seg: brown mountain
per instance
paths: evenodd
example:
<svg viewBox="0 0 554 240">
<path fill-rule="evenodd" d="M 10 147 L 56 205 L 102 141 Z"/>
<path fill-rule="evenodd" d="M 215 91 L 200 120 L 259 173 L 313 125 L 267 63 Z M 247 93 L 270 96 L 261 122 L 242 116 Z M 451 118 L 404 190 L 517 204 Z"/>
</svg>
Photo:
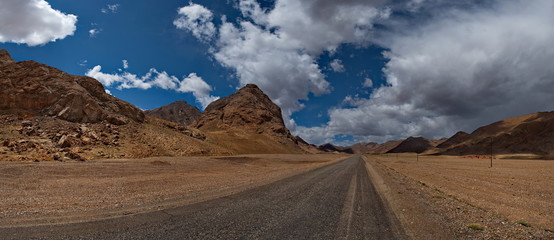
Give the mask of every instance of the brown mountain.
<svg viewBox="0 0 554 240">
<path fill-rule="evenodd" d="M 469 136 L 469 134 L 465 132 L 461 131 L 460 131 L 456 133 L 456 134 L 449 138 L 445 141 L 438 145 L 437 144 L 437 148 L 447 148 L 454 145 L 461 143 L 467 140 Z"/>
<path fill-rule="evenodd" d="M 321 145 L 317 148 L 320 150 L 324 152 L 330 152 L 343 153 L 347 153 L 352 154 L 355 152 L 350 147 L 346 147 L 336 146 L 330 143 L 326 143 L 326 144 Z"/>
<path fill-rule="evenodd" d="M 490 154 L 491 142 L 492 141 L 493 154 L 529 154 L 548 155 L 554 153 L 554 112 L 541 112 L 537 113 L 511 118 L 496 122 L 479 128 L 470 134 L 465 141 L 451 146 L 441 153 L 445 154 L 461 155 L 476 154 Z"/>
<path fill-rule="evenodd" d="M 401 142 L 399 145 L 392 149 L 387 152 L 388 153 L 422 153 L 435 147 L 433 145 L 429 140 L 421 137 L 409 137 L 409 138 Z"/>
<path fill-rule="evenodd" d="M 381 145 L 379 144 L 374 142 L 371 142 L 367 143 L 357 143 L 349 147 L 354 153 L 358 154 L 371 153 L 377 148 Z"/>
<path fill-rule="evenodd" d="M 315 149 L 298 137 L 292 136 L 290 132 L 286 127 L 283 120 L 280 107 L 273 103 L 269 97 L 260 89 L 255 84 L 248 84 L 237 92 L 227 97 L 215 101 L 208 105 L 204 112 L 196 123 L 192 125 L 206 133 L 209 139 L 216 141 L 241 153 L 289 153 L 297 152 L 314 151 Z"/>
<path fill-rule="evenodd" d="M 33 61 L 24 61 L 18 62 L 14 61 L 6 50 L 0 50 L 0 111 L 7 111 L 40 116 L 45 115 L 55 117 L 72 122 L 93 123 L 104 121 L 119 125 L 127 123 L 131 120 L 138 122 L 144 121 L 144 115 L 141 110 L 128 103 L 118 99 L 106 93 L 103 87 L 97 80 L 88 77 L 71 75 L 49 66 Z"/>
<path fill-rule="evenodd" d="M 156 156 L 174 156 L 216 154 L 231 154 L 236 153 L 231 149 L 225 148 L 207 140 L 202 131 L 153 117 L 146 117 L 141 110 L 130 104 L 105 93 L 103 86 L 93 78 L 71 75 L 54 68 L 32 61 L 15 62 L 6 50 L 0 50 L 0 156 L 0 160 L 18 160 L 31 161 L 54 160 L 79 160 L 105 158 L 134 158 Z"/>
<path fill-rule="evenodd" d="M 178 123 L 184 125 L 189 125 L 197 121 L 200 117 L 202 113 L 199 109 L 195 107 L 190 105 L 184 101 L 177 101 L 167 105 L 154 109 L 145 111 L 145 114 L 172 122 Z"/>
</svg>

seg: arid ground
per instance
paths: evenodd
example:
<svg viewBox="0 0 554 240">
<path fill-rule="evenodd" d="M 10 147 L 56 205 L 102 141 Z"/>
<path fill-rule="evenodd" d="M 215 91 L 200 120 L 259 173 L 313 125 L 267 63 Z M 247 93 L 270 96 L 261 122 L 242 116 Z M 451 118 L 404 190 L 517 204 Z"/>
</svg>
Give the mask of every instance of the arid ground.
<svg viewBox="0 0 554 240">
<path fill-rule="evenodd" d="M 255 155 L 224 157 L 165 157 L 125 160 L 101 160 L 82 162 L 0 162 L 0 226 L 12 226 L 85 221 L 150 211 L 188 204 L 226 195 L 262 185 L 346 158 L 344 155 Z"/>
<path fill-rule="evenodd" d="M 551 239 L 554 235 L 554 161 L 534 160 L 493 159 L 493 168 L 489 167 L 490 159 L 435 156 L 417 156 L 413 154 L 366 155 L 367 161 L 372 164 L 384 179 L 386 186 L 385 195 L 399 216 L 414 238 L 421 239 L 448 234 L 462 238 L 470 236 L 479 239 Z M 475 230 L 480 225 L 484 230 Z"/>
</svg>

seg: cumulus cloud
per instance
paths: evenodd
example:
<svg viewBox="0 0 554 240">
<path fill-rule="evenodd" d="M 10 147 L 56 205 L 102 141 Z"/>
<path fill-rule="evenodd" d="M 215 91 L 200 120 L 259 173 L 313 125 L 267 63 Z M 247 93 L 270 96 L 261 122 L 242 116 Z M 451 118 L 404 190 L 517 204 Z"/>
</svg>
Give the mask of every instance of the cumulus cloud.
<svg viewBox="0 0 554 240">
<path fill-rule="evenodd" d="M 32 46 L 42 45 L 59 39 L 63 39 L 67 36 L 73 35 L 76 29 L 77 16 L 70 14 L 66 14 L 52 8 L 48 2 L 44 0 L 4 0 L 0 2 L 0 43 L 10 42 Z"/>
<path fill-rule="evenodd" d="M 213 89 L 200 77 L 195 74 L 197 73 L 192 73 L 180 80 L 176 77 L 170 75 L 164 71 L 160 72 L 152 67 L 144 76 L 140 76 L 127 72 L 110 74 L 102 72 L 102 67 L 98 65 L 85 72 L 85 75 L 96 79 L 107 87 L 115 87 L 118 89 L 126 89 L 135 88 L 147 90 L 153 87 L 185 93 L 191 93 L 202 106 L 204 109 L 210 103 L 218 99 L 219 98 L 211 95 L 209 94 Z"/>
<path fill-rule="evenodd" d="M 371 97 L 356 101 L 355 108 L 336 108 L 329 111 L 330 122 L 314 130 L 301 128 L 300 135 L 315 142 L 321 142 L 336 134 L 349 134 L 363 140 L 382 141 L 419 135 L 431 138 L 449 136 L 459 130 L 471 131 L 480 126 L 505 118 L 539 111 L 552 110 L 554 82 L 554 48 L 550 47 L 554 39 L 554 3 L 549 0 L 526 1 L 513 0 L 509 1 L 497 1 L 487 8 L 453 9 L 436 14 L 427 22 L 403 26 L 386 35 L 379 41 L 382 46 L 391 49 L 384 54 L 389 60 L 384 69 L 388 85 L 374 90 Z M 319 131 L 327 132 L 321 137 Z"/>
<path fill-rule="evenodd" d="M 223 22 L 216 32 L 211 21 L 213 14 L 207 9 L 196 4 L 192 4 L 179 10 L 180 15 L 175 21 L 175 25 L 180 29 L 189 31 L 200 40 L 208 40 L 214 57 L 221 65 L 235 70 L 241 85 L 252 83 L 256 84 L 275 102 L 281 107 L 288 126 L 294 128 L 294 121 L 289 118 L 292 113 L 303 108 L 299 100 L 307 99 L 310 93 L 316 95 L 329 93 L 332 88 L 317 63 L 319 56 L 326 51 L 333 52 L 342 44 L 348 43 L 362 45 L 369 43 L 374 22 L 388 17 L 390 10 L 381 7 L 381 1 L 352 0 L 348 1 L 308 0 L 303 1 L 291 0 L 277 0 L 273 9 L 263 9 L 255 0 L 240 0 L 238 6 L 244 18 L 235 23 L 226 22 L 224 17 Z M 206 31 L 210 34 L 201 34 Z M 198 12 L 204 14 L 192 14 Z"/>
<path fill-rule="evenodd" d="M 191 31 L 194 36 L 199 39 L 206 41 L 212 39 L 216 33 L 216 29 L 212 21 L 213 17 L 213 13 L 209 10 L 203 6 L 196 4 L 191 3 L 187 6 L 183 7 L 178 10 L 179 17 L 174 20 L 173 24 L 179 29 Z"/>
<path fill-rule="evenodd" d="M 129 60 L 122 60 L 123 67 L 124 69 L 128 69 L 129 66 L 128 61 Z"/>
<path fill-rule="evenodd" d="M 334 60 L 330 62 L 331 69 L 335 72 L 344 72 L 345 70 L 345 68 L 340 59 L 334 59 Z"/>
</svg>

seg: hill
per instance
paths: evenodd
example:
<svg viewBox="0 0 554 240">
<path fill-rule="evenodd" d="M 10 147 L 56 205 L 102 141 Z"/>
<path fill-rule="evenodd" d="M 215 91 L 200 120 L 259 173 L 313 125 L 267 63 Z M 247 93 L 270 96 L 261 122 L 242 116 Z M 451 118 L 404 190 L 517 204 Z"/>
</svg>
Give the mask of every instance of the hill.
<svg viewBox="0 0 554 240">
<path fill-rule="evenodd" d="M 476 154 L 481 155 L 490 153 L 491 141 L 494 154 L 525 154 L 552 155 L 554 152 L 554 112 L 540 112 L 507 119 L 490 124 L 479 128 L 467 136 L 465 140 L 451 146 L 442 152 L 442 154 L 459 155 L 463 155 Z"/>
<path fill-rule="evenodd" d="M 184 101 L 177 101 L 170 104 L 154 109 L 145 111 L 145 114 L 162 119 L 172 122 L 178 123 L 184 125 L 189 125 L 197 121 L 200 117 L 202 113 L 199 109 L 195 107 L 190 105 Z"/>
<path fill-rule="evenodd" d="M 207 136 L 223 146 L 234 150 L 240 153 L 301 153 L 317 151 L 314 147 L 308 144 L 298 137 L 292 135 L 285 125 L 282 116 L 280 107 L 275 104 L 271 100 L 263 91 L 253 84 L 248 84 L 230 96 L 216 100 L 207 106 L 204 112 L 198 120 L 193 126 L 206 133 Z"/>
<path fill-rule="evenodd" d="M 397 146 L 390 150 L 386 152 L 389 153 L 422 153 L 435 147 L 433 145 L 429 140 L 421 137 L 409 137 L 409 138 L 403 141 Z"/>
</svg>

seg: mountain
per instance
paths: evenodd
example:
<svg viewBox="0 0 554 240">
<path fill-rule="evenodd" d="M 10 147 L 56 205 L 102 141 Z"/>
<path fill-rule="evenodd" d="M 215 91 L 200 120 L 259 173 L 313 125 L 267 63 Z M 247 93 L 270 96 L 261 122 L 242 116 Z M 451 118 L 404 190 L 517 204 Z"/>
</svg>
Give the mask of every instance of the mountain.
<svg viewBox="0 0 554 240">
<path fill-rule="evenodd" d="M 199 109 L 195 107 L 190 105 L 184 101 L 177 101 L 167 105 L 154 109 L 145 111 L 145 114 L 162 119 L 172 122 L 178 123 L 184 125 L 189 125 L 197 121 L 200 117 L 202 113 Z"/>
<path fill-rule="evenodd" d="M 141 110 L 130 104 L 114 97 L 106 93 L 103 87 L 97 80 L 88 77 L 71 75 L 49 66 L 33 61 L 24 61 L 18 62 L 14 61 L 6 50 L 0 50 L 0 111 L 8 111 L 39 116 L 46 115 L 73 122 L 86 123 L 95 123 L 104 121 L 119 125 L 127 124 L 129 121 L 144 122 L 144 114 Z"/>
<path fill-rule="evenodd" d="M 357 143 L 349 147 L 355 154 L 359 154 L 370 153 L 372 152 L 380 146 L 380 144 L 374 142 L 371 142 L 367 143 Z"/>
<path fill-rule="evenodd" d="M 469 135 L 468 133 L 461 131 L 460 131 L 456 133 L 456 134 L 449 138 L 445 141 L 438 145 L 437 144 L 437 148 L 447 148 L 451 146 L 456 145 L 465 141 L 468 139 Z"/>
<path fill-rule="evenodd" d="M 330 143 L 326 143 L 326 144 L 321 145 L 317 148 L 320 150 L 324 152 L 331 152 L 342 153 L 346 153 L 353 154 L 354 152 L 354 150 L 349 147 L 346 147 L 336 146 Z"/>
<path fill-rule="evenodd" d="M 392 149 L 387 152 L 388 153 L 422 153 L 435 147 L 433 145 L 429 140 L 421 137 L 409 137 L 409 138 L 401 142 L 399 145 Z"/>
<path fill-rule="evenodd" d="M 172 156 L 230 154 L 236 153 L 231 149 L 225 148 L 207 140 L 205 135 L 199 130 L 145 115 L 140 109 L 128 103 L 109 95 L 98 81 L 92 78 L 67 74 L 55 68 L 32 61 L 15 62 L 6 50 L 0 50 L 0 156 L 0 160 L 20 160 L 31 161 L 54 160 L 82 160 L 104 158 L 138 158 L 156 156 Z"/>
<path fill-rule="evenodd" d="M 490 124 L 479 128 L 467 136 L 467 139 L 457 144 L 452 145 L 440 153 L 445 154 L 454 155 L 483 154 L 490 154 L 491 148 L 491 139 L 492 141 L 492 149 L 494 154 L 526 154 L 549 155 L 554 154 L 554 112 L 540 112 L 507 119 Z"/>
<path fill-rule="evenodd" d="M 241 153 L 302 153 L 308 151 L 316 151 L 313 146 L 309 145 L 298 137 L 292 135 L 285 125 L 282 116 L 280 107 L 275 104 L 271 100 L 263 91 L 253 84 L 248 84 L 230 96 L 223 98 L 217 100 L 208 105 L 197 122 L 191 125 L 206 133 L 208 137 L 224 145 Z"/>
</svg>

